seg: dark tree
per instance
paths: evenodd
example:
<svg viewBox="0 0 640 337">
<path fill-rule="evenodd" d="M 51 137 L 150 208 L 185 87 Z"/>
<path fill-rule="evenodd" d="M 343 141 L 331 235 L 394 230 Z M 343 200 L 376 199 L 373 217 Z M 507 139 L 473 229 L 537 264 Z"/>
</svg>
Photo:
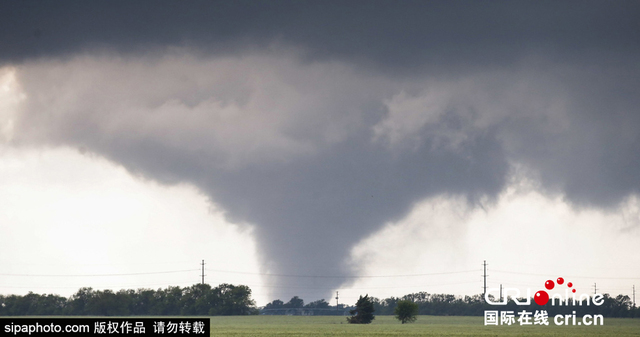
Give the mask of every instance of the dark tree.
<svg viewBox="0 0 640 337">
<path fill-rule="evenodd" d="M 301 308 L 304 306 L 304 302 L 303 299 L 299 298 L 298 296 L 294 296 L 289 302 L 285 304 L 285 307 L 290 308 Z"/>
<path fill-rule="evenodd" d="M 265 306 L 265 309 L 280 309 L 284 307 L 284 302 L 278 299 L 277 299 L 269 303 Z"/>
<path fill-rule="evenodd" d="M 321 300 L 314 301 L 309 303 L 305 305 L 305 308 L 319 308 L 324 309 L 329 308 L 329 303 L 324 300 L 325 299 L 319 299 Z"/>
<path fill-rule="evenodd" d="M 356 304 L 356 309 L 348 311 L 352 316 L 347 318 L 348 323 L 360 324 L 369 324 L 375 318 L 373 314 L 374 310 L 374 305 L 370 298 L 366 294 L 365 297 L 360 296 Z"/>
<path fill-rule="evenodd" d="M 215 306 L 209 310 L 209 315 L 243 315 L 256 314 L 255 302 L 251 298 L 251 291 L 249 287 L 241 285 L 240 286 L 236 286 L 229 284 L 222 284 L 213 289 L 214 300 Z"/>
<path fill-rule="evenodd" d="M 394 312 L 397 319 L 401 321 L 401 324 L 414 322 L 416 319 L 416 315 L 418 314 L 419 308 L 418 304 L 413 302 L 409 300 L 402 300 L 398 302 Z"/>
</svg>

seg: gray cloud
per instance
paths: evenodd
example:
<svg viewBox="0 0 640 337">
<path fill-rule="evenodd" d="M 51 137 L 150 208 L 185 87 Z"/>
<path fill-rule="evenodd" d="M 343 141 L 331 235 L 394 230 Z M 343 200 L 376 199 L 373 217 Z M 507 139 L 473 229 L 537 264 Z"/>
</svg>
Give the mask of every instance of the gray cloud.
<svg viewBox="0 0 640 337">
<path fill-rule="evenodd" d="M 0 40 L 3 44 L 0 60 L 19 61 L 26 58 L 68 55 L 79 51 L 106 48 L 121 53 L 143 53 L 156 47 L 169 45 L 203 49 L 206 53 L 225 54 L 247 49 L 264 48 L 277 41 L 303 48 L 308 59 L 346 59 L 356 63 L 413 74 L 417 65 L 431 65 L 430 70 L 435 72 L 444 65 L 456 65 L 457 70 L 487 66 L 501 66 L 519 61 L 521 57 L 537 52 L 548 54 L 558 60 L 571 61 L 573 57 L 600 51 L 639 51 L 638 37 L 640 5 L 635 1 L 618 1 L 614 4 L 602 1 L 494 1 L 489 3 L 473 1 L 405 1 L 400 4 L 392 1 L 324 1 L 310 2 L 288 1 L 268 2 L 242 1 L 193 1 L 188 4 L 175 1 L 134 2 L 124 1 L 59 1 L 54 4 L 35 1 L 3 2 L 0 13 Z M 450 75 L 454 69 L 445 68 L 442 73 Z"/>
<path fill-rule="evenodd" d="M 332 6 L 325 3 L 193 3 L 188 9 L 173 3 L 150 10 L 145 3 L 120 3 L 113 8 L 101 3 L 76 3 L 70 7 L 23 2 L 7 5 L 15 15 L 0 21 L 0 41 L 7 42 L 0 59 L 16 66 L 18 79 L 27 98 L 15 118 L 14 144 L 70 145 L 104 155 L 140 175 L 166 183 L 188 182 L 197 186 L 226 210 L 230 220 L 255 224 L 264 270 L 279 274 L 350 275 L 347 259 L 352 245 L 387 222 L 402 218 L 416 202 L 435 195 L 463 195 L 472 204 L 492 200 L 507 184 L 511 165 L 524 165 L 549 193 L 560 193 L 577 206 L 613 207 L 640 189 L 639 91 L 637 2 L 619 2 L 615 6 L 602 2 L 491 2 L 370 3 L 360 2 Z M 303 295 L 308 290 L 293 288 L 309 281 L 281 276 L 276 297 Z M 322 286 L 340 286 L 344 279 L 322 280 Z"/>
</svg>

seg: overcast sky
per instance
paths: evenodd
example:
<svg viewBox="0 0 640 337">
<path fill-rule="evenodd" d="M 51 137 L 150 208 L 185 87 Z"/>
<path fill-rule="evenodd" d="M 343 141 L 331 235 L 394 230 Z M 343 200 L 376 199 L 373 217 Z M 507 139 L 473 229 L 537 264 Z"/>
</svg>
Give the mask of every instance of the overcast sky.
<svg viewBox="0 0 640 337">
<path fill-rule="evenodd" d="M 200 281 L 200 261 L 206 260 L 206 283 L 249 284 L 259 305 L 297 295 L 308 301 L 324 298 L 335 303 L 335 291 L 340 291 L 341 303 L 353 303 L 361 293 L 383 298 L 419 291 L 468 295 L 482 292 L 482 262 L 488 260 L 488 285 L 540 290 L 546 279 L 569 278 L 580 293 L 600 292 L 631 294 L 632 285 L 640 285 L 640 107 L 640 3 L 633 1 L 439 1 L 194 2 L 19 1 L 0 4 L 0 294 L 55 293 L 68 296 L 82 286 L 109 289 L 187 286 Z"/>
</svg>

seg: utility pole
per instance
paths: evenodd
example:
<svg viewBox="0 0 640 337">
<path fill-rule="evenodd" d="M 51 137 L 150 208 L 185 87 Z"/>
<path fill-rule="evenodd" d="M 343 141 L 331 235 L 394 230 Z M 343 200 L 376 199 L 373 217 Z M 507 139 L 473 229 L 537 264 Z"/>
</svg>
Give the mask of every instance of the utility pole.
<svg viewBox="0 0 640 337">
<path fill-rule="evenodd" d="M 594 283 L 594 295 L 597 294 L 597 290 L 596 283 Z"/>
<path fill-rule="evenodd" d="M 338 312 L 339 310 L 339 293 L 340 292 L 336 291 L 336 304 L 337 302 L 336 306 Z"/>
<path fill-rule="evenodd" d="M 633 285 L 633 305 L 634 309 L 636 307 L 635 296 L 635 285 Z"/>
<path fill-rule="evenodd" d="M 502 302 L 502 297 L 503 299 L 502 294 L 502 284 L 500 284 L 500 302 Z"/>
<path fill-rule="evenodd" d="M 486 272 L 486 268 L 487 264 L 485 259 L 483 263 L 484 269 L 484 273 L 483 277 L 484 279 L 483 296 L 486 296 L 486 279 L 487 275 Z"/>
<path fill-rule="evenodd" d="M 205 271 L 204 270 L 205 263 L 203 259 L 201 264 L 202 268 L 202 276 L 201 274 L 202 279 L 201 283 L 204 284 Z"/>
</svg>

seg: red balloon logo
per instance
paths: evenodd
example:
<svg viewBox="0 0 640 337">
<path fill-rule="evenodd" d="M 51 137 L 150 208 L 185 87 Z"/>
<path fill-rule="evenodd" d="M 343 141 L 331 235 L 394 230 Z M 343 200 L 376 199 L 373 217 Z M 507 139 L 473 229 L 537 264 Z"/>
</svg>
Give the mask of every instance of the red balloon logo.
<svg viewBox="0 0 640 337">
<path fill-rule="evenodd" d="M 534 297 L 535 302 L 539 305 L 546 305 L 549 300 L 549 296 L 547 292 L 543 290 L 541 290 L 536 293 Z"/>
<path fill-rule="evenodd" d="M 551 290 L 553 289 L 555 285 L 553 281 L 551 280 L 547 280 L 545 283 L 545 285 L 546 289 Z"/>
</svg>

